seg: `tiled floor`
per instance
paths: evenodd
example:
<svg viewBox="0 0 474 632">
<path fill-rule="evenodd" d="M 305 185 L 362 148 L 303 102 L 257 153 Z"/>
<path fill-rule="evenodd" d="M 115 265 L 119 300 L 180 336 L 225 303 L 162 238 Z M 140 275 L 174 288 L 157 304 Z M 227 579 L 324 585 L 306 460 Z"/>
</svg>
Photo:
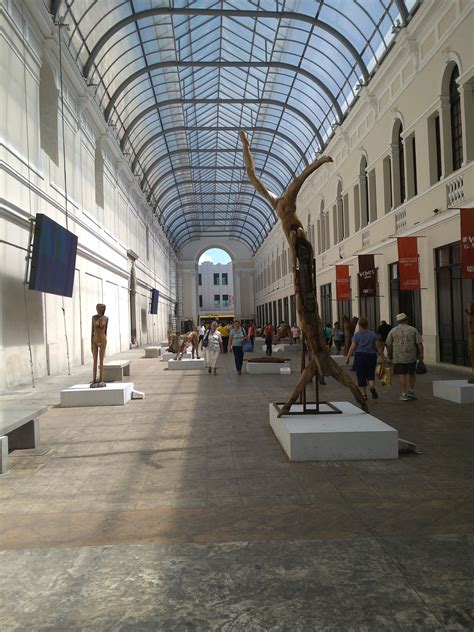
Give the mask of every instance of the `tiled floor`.
<svg viewBox="0 0 474 632">
<path fill-rule="evenodd" d="M 472 541 L 474 523 L 473 408 L 432 398 L 431 380 L 463 376 L 461 372 L 437 368 L 419 380 L 418 401 L 399 403 L 396 388 L 381 390 L 380 400 L 371 403 L 371 413 L 399 429 L 400 435 L 421 445 L 422 455 L 407 454 L 395 461 L 289 463 L 268 425 L 268 402 L 284 400 L 294 383 L 299 359 L 294 354 L 293 375 L 236 376 L 231 357 L 221 358 L 219 374 L 211 377 L 205 371 L 170 372 L 160 360 L 143 358 L 141 349 L 123 355 L 133 358 L 132 381 L 147 397 L 122 407 L 60 409 L 57 405 L 59 388 L 86 379 L 83 368 L 69 376 L 40 380 L 35 391 L 28 387 L 3 396 L 2 401 L 46 401 L 52 408 L 40 419 L 42 444 L 37 450 L 11 453 L 11 470 L 0 478 L 0 625 L 2 630 L 448 630 L 474 630 Z M 332 380 L 322 391 L 330 399 L 351 399 L 344 389 Z"/>
</svg>

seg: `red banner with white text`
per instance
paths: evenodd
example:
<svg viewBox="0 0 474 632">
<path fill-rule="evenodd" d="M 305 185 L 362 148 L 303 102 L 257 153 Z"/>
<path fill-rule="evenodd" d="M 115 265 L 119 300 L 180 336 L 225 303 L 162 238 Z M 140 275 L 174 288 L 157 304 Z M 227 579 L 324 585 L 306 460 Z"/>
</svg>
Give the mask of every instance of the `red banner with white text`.
<svg viewBox="0 0 474 632">
<path fill-rule="evenodd" d="M 358 275 L 359 281 L 359 296 L 365 297 L 374 296 L 376 295 L 377 277 L 375 266 L 375 261 L 373 253 L 368 255 L 358 255 L 358 259 L 359 271 Z"/>
<path fill-rule="evenodd" d="M 461 278 L 466 279 L 474 279 L 474 208 L 464 208 L 460 210 L 461 232 Z"/>
<path fill-rule="evenodd" d="M 400 290 L 407 291 L 420 289 L 420 279 L 418 255 L 417 244 L 417 237 L 398 237 L 397 241 L 399 265 L 399 278 Z"/>
<path fill-rule="evenodd" d="M 336 297 L 337 301 L 350 300 L 350 284 L 349 265 L 336 265 Z"/>
</svg>

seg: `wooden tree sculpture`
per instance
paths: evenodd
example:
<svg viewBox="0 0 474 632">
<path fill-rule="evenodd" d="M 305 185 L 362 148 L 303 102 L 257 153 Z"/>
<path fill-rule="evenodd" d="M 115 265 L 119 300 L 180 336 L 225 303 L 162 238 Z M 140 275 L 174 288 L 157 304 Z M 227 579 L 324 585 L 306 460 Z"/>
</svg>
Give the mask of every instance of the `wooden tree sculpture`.
<svg viewBox="0 0 474 632">
<path fill-rule="evenodd" d="M 246 135 L 241 130 L 240 134 L 248 177 L 255 188 L 274 208 L 280 220 L 292 254 L 292 266 L 296 305 L 301 327 L 305 337 L 308 354 L 308 363 L 304 369 L 290 397 L 280 410 L 278 417 L 289 413 L 292 405 L 296 402 L 305 386 L 311 382 L 314 377 L 320 375 L 331 376 L 350 389 L 363 410 L 368 411 L 368 407 L 356 385 L 346 372 L 331 357 L 322 335 L 321 320 L 316 299 L 316 289 L 313 279 L 312 269 L 314 254 L 312 246 L 307 238 L 302 224 L 296 214 L 296 198 L 305 180 L 324 163 L 332 162 L 332 158 L 324 156 L 312 163 L 287 188 L 281 197 L 277 197 L 266 188 L 256 175 L 255 166 Z"/>
</svg>

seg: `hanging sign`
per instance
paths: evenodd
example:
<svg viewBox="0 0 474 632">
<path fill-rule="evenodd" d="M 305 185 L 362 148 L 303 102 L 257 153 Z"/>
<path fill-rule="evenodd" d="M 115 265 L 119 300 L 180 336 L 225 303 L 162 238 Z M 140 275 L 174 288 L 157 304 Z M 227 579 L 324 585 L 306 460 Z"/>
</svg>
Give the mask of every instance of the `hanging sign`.
<svg viewBox="0 0 474 632">
<path fill-rule="evenodd" d="M 358 272 L 359 285 L 359 296 L 364 297 L 371 297 L 376 295 L 376 272 L 374 255 L 358 255 L 359 273 Z"/>
<path fill-rule="evenodd" d="M 420 278 L 417 245 L 417 237 L 398 237 L 397 241 L 399 265 L 399 278 L 400 290 L 404 291 L 420 289 Z"/>
<path fill-rule="evenodd" d="M 461 278 L 466 279 L 474 279 L 474 209 L 470 208 L 464 208 L 460 210 L 461 228 Z"/>
<path fill-rule="evenodd" d="M 350 300 L 350 286 L 349 265 L 336 265 L 336 297 L 337 301 Z"/>
</svg>

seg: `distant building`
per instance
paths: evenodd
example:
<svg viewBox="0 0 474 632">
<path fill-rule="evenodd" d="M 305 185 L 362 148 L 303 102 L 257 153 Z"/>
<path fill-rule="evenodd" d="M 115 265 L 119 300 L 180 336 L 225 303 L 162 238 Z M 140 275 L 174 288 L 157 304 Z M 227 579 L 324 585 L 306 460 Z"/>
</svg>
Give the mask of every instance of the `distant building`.
<svg viewBox="0 0 474 632">
<path fill-rule="evenodd" d="M 222 264 L 215 264 L 211 262 L 204 262 L 198 265 L 198 303 L 200 316 L 204 316 L 214 314 L 233 314 L 234 310 L 234 302 L 233 279 L 232 263 Z"/>
</svg>

